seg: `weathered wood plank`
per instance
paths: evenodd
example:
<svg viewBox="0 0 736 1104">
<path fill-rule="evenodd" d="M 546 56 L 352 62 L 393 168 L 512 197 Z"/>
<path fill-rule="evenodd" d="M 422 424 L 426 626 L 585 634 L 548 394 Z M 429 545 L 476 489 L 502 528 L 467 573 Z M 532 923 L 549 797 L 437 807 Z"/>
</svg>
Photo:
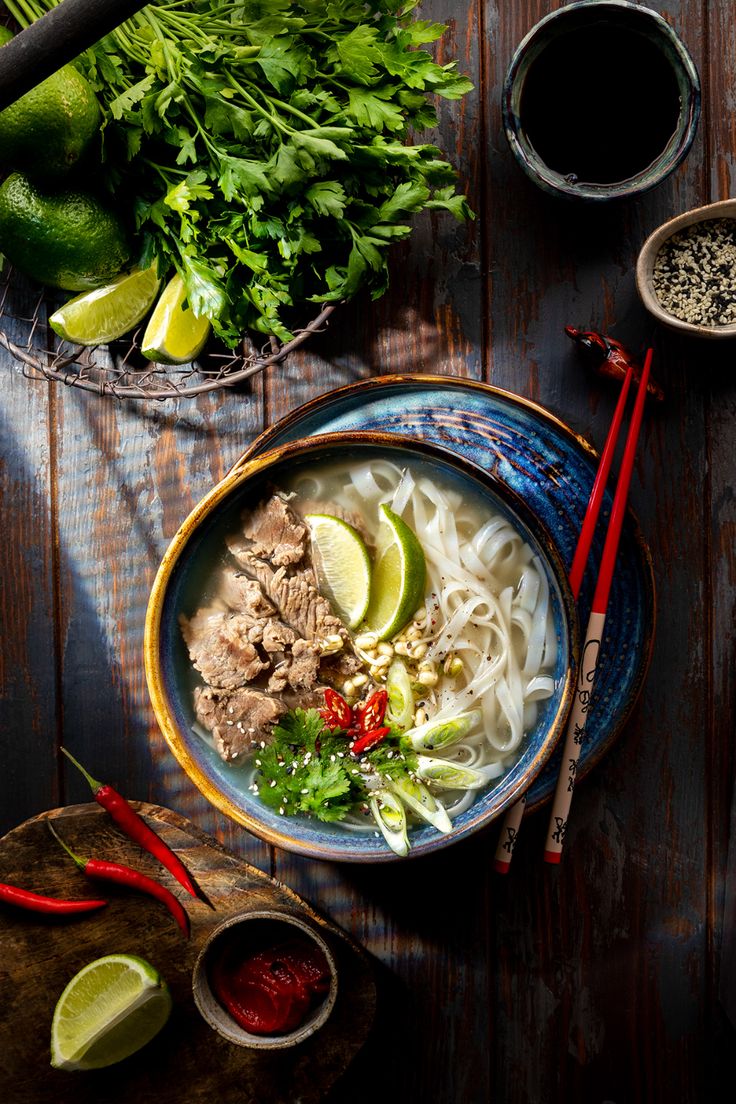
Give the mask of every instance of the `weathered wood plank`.
<svg viewBox="0 0 736 1104">
<path fill-rule="evenodd" d="M 57 641 L 55 618 L 56 603 L 53 490 L 55 457 L 50 436 L 46 382 L 26 380 L 17 366 L 2 349 L 3 376 L 0 397 L 0 515 L 4 529 L 0 555 L 0 731 L 2 735 L 3 762 L 0 813 L 0 834 L 29 816 L 62 799 L 57 770 L 58 707 L 55 656 Z M 30 325 L 10 318 L 11 311 L 21 319 L 33 316 L 39 296 L 38 289 L 19 283 L 7 299 L 1 324 L 9 339 L 25 344 Z"/>
<path fill-rule="evenodd" d="M 708 924 L 710 968 L 706 979 L 708 986 L 709 1030 L 724 1057 L 732 1043 L 735 1023 L 723 1024 L 719 998 L 728 1006 L 733 1021 L 736 1005 L 736 950 L 733 911 L 727 912 L 726 885 L 736 886 L 736 841 L 728 835 L 736 830 L 736 804 L 732 805 L 734 772 L 733 719 L 736 715 L 736 577 L 736 464 L 733 445 L 734 403 L 731 342 L 713 349 L 709 358 L 706 401 L 709 499 L 704 503 L 704 523 L 709 572 L 706 600 L 708 607 L 708 650 L 710 665 L 706 766 L 709 799 L 708 818 L 709 877 Z M 710 46 L 704 76 L 709 102 L 720 106 L 708 114 L 708 166 L 710 173 L 710 201 L 732 196 L 736 169 L 736 43 L 734 39 L 732 5 L 708 5 L 707 40 Z M 715 1091 L 717 1080 L 726 1071 L 727 1061 L 715 1061 L 710 1090 Z"/>
<path fill-rule="evenodd" d="M 544 870 L 539 859 L 547 814 L 530 822 L 512 882 L 500 892 L 496 936 L 499 963 L 494 998 L 500 1013 L 495 1088 L 501 1100 L 517 1103 L 552 1099 L 666 1101 L 676 1084 L 678 1099 L 700 1100 L 703 1086 L 706 850 L 690 829 L 706 815 L 701 714 L 706 705 L 702 643 L 703 571 L 704 414 L 702 396 L 692 394 L 687 353 L 676 341 L 657 341 L 657 368 L 668 394 L 667 408 L 650 414 L 631 495 L 652 548 L 662 603 L 654 661 L 642 703 L 620 743 L 576 795 L 566 857 L 559 871 Z M 493 154 L 486 220 L 490 258 L 488 373 L 493 382 L 539 399 L 600 445 L 616 398 L 598 381 L 586 381 L 561 330 L 565 323 L 607 330 L 637 345 L 646 340 L 652 328 L 637 302 L 633 276 L 634 259 L 645 236 L 666 217 L 699 201 L 704 183 L 704 145 L 702 131 L 684 166 L 660 188 L 634 202 L 598 210 L 556 203 L 527 182 L 503 147 L 498 106 L 501 84 L 514 47 L 538 16 L 561 5 L 543 3 L 498 7 L 498 35 L 489 62 Z M 670 18 L 701 62 L 703 10 L 699 4 L 653 4 Z M 535 1062 L 529 1062 L 530 1024 L 535 1024 Z"/>
</svg>

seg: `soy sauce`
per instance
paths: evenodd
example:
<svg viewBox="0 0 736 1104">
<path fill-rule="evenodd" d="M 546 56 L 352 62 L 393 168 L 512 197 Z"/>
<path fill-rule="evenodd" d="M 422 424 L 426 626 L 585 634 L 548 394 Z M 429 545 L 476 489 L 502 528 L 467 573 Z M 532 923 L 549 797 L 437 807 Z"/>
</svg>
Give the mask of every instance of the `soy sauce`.
<svg viewBox="0 0 736 1104">
<path fill-rule="evenodd" d="M 680 97 L 676 76 L 661 49 L 642 33 L 600 21 L 562 34 L 549 43 L 532 63 L 521 94 L 520 121 L 527 138 L 545 164 L 572 183 L 613 184 L 625 181 L 645 171 L 664 149 L 676 129 L 680 108 Z"/>
</svg>

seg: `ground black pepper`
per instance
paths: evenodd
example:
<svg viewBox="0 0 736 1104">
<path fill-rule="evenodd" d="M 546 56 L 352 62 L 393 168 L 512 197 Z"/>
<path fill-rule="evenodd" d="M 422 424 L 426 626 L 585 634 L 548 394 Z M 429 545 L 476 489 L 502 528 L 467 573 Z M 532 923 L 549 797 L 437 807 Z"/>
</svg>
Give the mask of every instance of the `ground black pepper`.
<svg viewBox="0 0 736 1104">
<path fill-rule="evenodd" d="M 653 273 L 653 289 L 663 308 L 675 317 L 695 325 L 718 326 L 736 324 L 736 219 L 718 219 L 699 222 L 674 235 L 663 244 L 656 258 Z"/>
</svg>

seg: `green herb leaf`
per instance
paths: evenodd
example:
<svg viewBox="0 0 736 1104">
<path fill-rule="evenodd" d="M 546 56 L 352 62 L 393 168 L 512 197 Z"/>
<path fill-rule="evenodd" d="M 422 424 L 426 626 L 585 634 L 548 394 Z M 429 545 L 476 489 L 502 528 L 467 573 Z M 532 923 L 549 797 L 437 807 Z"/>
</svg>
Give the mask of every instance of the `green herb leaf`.
<svg viewBox="0 0 736 1104">
<path fill-rule="evenodd" d="M 259 797 L 267 805 L 286 815 L 306 814 L 326 822 L 343 820 L 361 795 L 361 788 L 352 772 L 355 767 L 347 752 L 347 740 L 330 733 L 317 710 L 296 709 L 286 713 L 274 730 L 272 742 L 259 753 L 257 761 L 259 770 L 256 779 Z"/>
</svg>

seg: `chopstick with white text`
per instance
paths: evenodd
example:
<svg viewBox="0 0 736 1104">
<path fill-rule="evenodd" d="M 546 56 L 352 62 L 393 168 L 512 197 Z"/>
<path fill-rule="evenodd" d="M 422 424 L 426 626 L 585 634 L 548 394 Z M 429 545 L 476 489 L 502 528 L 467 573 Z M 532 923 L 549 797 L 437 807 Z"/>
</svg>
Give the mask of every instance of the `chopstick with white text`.
<svg viewBox="0 0 736 1104">
<path fill-rule="evenodd" d="M 619 435 L 634 369 L 629 368 L 625 377 L 591 491 L 574 555 L 569 577 L 573 597 L 577 601 L 609 475 Z M 499 874 L 508 872 L 526 804 L 526 793 L 508 811 L 504 820 L 495 856 L 494 867 Z M 640 383 L 636 406 L 646 394 L 646 380 L 643 389 Z M 645 367 L 648 379 L 651 354 L 649 350 Z M 579 697 L 576 692 L 575 706 Z M 579 757 L 580 747 L 578 743 L 577 752 Z M 627 451 L 630 442 L 627 438 Z"/>
<path fill-rule="evenodd" d="M 623 524 L 645 402 L 652 357 L 651 348 L 647 353 L 638 389 L 618 480 L 582 653 L 575 698 L 566 733 L 562 764 L 553 801 L 545 846 L 544 858 L 547 863 L 560 863 L 575 784 L 578 762 L 585 735 L 586 724 L 596 676 L 601 643 L 614 571 Z"/>
</svg>

